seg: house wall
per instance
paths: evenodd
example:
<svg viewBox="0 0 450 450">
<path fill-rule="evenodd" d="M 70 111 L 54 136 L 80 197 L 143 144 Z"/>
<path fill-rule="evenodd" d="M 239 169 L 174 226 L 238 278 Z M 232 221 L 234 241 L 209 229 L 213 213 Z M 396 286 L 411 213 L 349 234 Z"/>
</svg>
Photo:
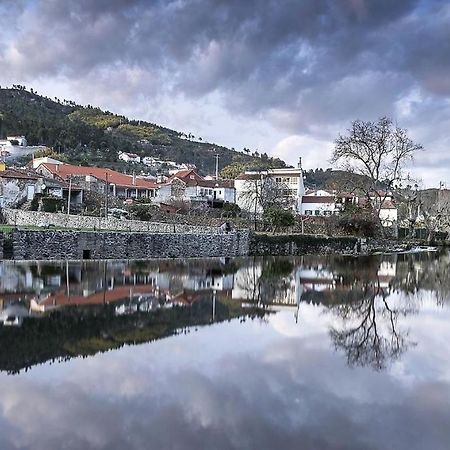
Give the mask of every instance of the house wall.
<svg viewBox="0 0 450 450">
<path fill-rule="evenodd" d="M 235 203 L 236 199 L 235 193 L 235 189 L 233 188 L 216 187 L 215 189 L 214 187 L 214 191 L 216 195 L 216 199 L 224 201 L 224 202 Z"/>
<path fill-rule="evenodd" d="M 257 183 L 258 189 L 262 188 L 261 187 L 261 182 L 258 180 L 235 180 L 236 198 L 236 203 L 242 210 L 251 212 L 255 212 L 255 201 L 253 201 L 253 196 L 247 194 L 255 191 L 255 187 Z M 263 210 L 258 203 L 256 206 L 256 214 L 262 214 Z"/>
<path fill-rule="evenodd" d="M 302 203 L 301 210 L 301 215 L 307 215 L 307 211 L 311 211 L 311 215 L 329 215 L 334 214 L 336 210 L 336 206 L 334 202 L 332 203 Z"/>
<path fill-rule="evenodd" d="M 397 223 L 398 217 L 397 209 L 393 208 L 389 208 L 391 209 L 381 209 L 379 213 L 379 217 L 383 226 L 391 226 Z"/>
<path fill-rule="evenodd" d="M 28 186 L 36 187 L 36 180 L 18 179 L 0 178 L 0 206 L 4 208 L 13 206 L 23 199 L 26 199 L 29 192 Z"/>
</svg>

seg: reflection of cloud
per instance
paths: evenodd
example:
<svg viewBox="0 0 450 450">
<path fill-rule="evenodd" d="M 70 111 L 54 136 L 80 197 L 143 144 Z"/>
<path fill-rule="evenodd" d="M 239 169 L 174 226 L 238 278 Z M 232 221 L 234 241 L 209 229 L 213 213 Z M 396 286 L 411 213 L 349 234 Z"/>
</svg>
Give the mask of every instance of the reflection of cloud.
<svg viewBox="0 0 450 450">
<path fill-rule="evenodd" d="M 41 367 L 16 377 L 1 376 L 0 425 L 2 448 L 20 447 L 41 449 L 54 448 L 176 448 L 191 449 L 208 448 L 223 449 L 255 448 L 262 449 L 285 448 L 394 448 L 398 449 L 447 448 L 450 425 L 450 383 L 440 379 L 440 374 L 449 370 L 438 361 L 432 378 L 421 379 L 420 366 L 408 371 L 411 360 L 408 352 L 403 359 L 405 371 L 413 374 L 406 385 L 400 373 L 376 373 L 366 368 L 349 369 L 342 357 L 330 348 L 324 316 L 320 315 L 320 308 L 308 306 L 298 327 L 305 327 L 301 336 L 290 333 L 288 339 L 278 332 L 279 326 L 293 320 L 290 309 L 271 317 L 268 329 L 253 322 L 224 324 L 204 328 L 187 336 L 178 336 L 151 344 L 134 347 L 51 367 Z M 424 326 L 419 319 L 414 321 L 417 335 L 430 329 L 430 319 L 444 320 L 433 311 L 426 314 Z M 429 351 L 426 342 L 412 360 Z M 449 310 L 439 311 L 448 319 Z"/>
</svg>

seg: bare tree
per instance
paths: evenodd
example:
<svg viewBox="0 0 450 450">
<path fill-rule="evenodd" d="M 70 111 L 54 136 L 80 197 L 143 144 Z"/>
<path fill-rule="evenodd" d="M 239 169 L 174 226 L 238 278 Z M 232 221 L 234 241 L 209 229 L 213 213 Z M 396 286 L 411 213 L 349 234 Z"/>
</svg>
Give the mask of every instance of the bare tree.
<svg viewBox="0 0 450 450">
<path fill-rule="evenodd" d="M 390 190 L 394 190 L 404 177 L 403 171 L 407 163 L 412 160 L 414 153 L 422 149 L 421 145 L 415 143 L 407 136 L 407 131 L 394 125 L 391 119 L 384 117 L 375 122 L 356 120 L 352 124 L 346 136 L 341 135 L 336 139 L 332 162 L 347 171 L 359 175 L 358 188 L 362 191 L 375 212 L 380 224 L 383 235 L 384 233 L 380 213 Z"/>
<path fill-rule="evenodd" d="M 276 207 L 284 209 L 292 209 L 292 197 L 289 196 L 289 186 L 282 182 L 278 182 L 262 172 L 253 175 L 249 179 L 245 180 L 244 188 L 240 195 L 240 200 L 243 204 L 245 210 L 252 212 L 255 231 L 257 228 L 258 219 L 269 207 Z"/>
</svg>

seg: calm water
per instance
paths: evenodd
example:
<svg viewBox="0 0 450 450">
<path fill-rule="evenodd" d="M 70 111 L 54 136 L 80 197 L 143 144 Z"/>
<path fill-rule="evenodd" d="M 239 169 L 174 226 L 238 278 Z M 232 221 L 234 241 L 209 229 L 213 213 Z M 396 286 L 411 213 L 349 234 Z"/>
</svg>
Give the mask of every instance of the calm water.
<svg viewBox="0 0 450 450">
<path fill-rule="evenodd" d="M 67 449 L 329 449 L 450 449 L 450 255 L 431 253 L 353 258 L 312 256 L 292 258 L 216 259 L 165 261 L 26 263 L 0 262 L 0 448 Z"/>
</svg>

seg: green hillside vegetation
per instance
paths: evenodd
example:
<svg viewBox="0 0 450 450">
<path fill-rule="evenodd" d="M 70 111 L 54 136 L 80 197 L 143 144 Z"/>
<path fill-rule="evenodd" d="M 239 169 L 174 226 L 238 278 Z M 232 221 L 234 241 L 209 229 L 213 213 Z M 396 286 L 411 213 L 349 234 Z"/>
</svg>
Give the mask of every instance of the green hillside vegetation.
<svg viewBox="0 0 450 450">
<path fill-rule="evenodd" d="M 0 138 L 10 135 L 25 135 L 30 145 L 42 145 L 53 148 L 55 152 L 63 154 L 66 160 L 74 164 L 106 166 L 118 169 L 130 168 L 130 166 L 118 160 L 118 152 L 123 151 L 135 153 L 142 157 L 149 156 L 165 160 L 170 160 L 180 163 L 194 163 L 202 174 L 212 173 L 215 168 L 215 154 L 219 154 L 221 168 L 234 163 L 248 164 L 255 163 L 278 167 L 286 165 L 280 159 L 264 158 L 256 151 L 252 153 L 247 148 L 241 152 L 194 138 L 191 133 L 181 133 L 149 122 L 133 120 L 89 105 L 81 106 L 69 100 L 52 99 L 39 95 L 32 89 L 28 91 L 24 86 L 15 85 L 11 88 L 0 88 Z M 134 169 L 145 169 L 142 164 Z"/>
</svg>

